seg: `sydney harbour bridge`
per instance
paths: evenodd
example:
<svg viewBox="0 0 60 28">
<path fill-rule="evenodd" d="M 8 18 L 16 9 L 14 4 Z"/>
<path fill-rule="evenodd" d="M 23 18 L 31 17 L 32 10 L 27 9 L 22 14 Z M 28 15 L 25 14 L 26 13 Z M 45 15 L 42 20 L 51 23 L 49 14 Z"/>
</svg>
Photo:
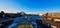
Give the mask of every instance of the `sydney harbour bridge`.
<svg viewBox="0 0 60 28">
<path fill-rule="evenodd" d="M 0 28 L 51 28 L 50 24 L 49 27 L 46 23 L 45 25 L 44 23 L 43 20 L 44 22 L 44 17 L 40 16 L 37 14 L 27 14 L 23 12 L 17 13 L 5 13 L 2 11 L 1 10 L 0 17 Z"/>
</svg>

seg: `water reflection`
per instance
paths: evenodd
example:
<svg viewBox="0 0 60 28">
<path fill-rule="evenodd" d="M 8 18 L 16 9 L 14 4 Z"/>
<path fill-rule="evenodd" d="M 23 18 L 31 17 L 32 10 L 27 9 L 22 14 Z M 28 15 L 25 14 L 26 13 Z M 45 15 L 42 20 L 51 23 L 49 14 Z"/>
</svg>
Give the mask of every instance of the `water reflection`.
<svg viewBox="0 0 60 28">
<path fill-rule="evenodd" d="M 4 27 L 7 28 L 16 28 L 18 24 L 20 25 L 24 25 L 24 28 L 28 23 L 28 25 L 32 24 L 33 28 L 42 28 L 42 25 L 45 25 L 41 23 L 38 23 L 37 19 L 42 19 L 42 21 L 44 17 L 36 15 L 31 15 L 33 16 L 29 15 L 23 15 L 25 16 L 20 16 L 13 19 L 14 18 L 10 18 L 7 20 L 12 20 L 14 21 L 10 24 L 9 25 L 9 26 Z"/>
<path fill-rule="evenodd" d="M 15 28 L 17 25 L 19 23 L 24 25 L 28 23 L 28 24 L 32 24 L 35 28 L 37 28 L 36 18 L 37 19 L 41 17 L 38 16 L 21 16 L 23 17 L 18 17 L 14 19 L 14 22 L 7 28 Z M 23 24 L 23 22 L 24 22 L 24 23 Z"/>
</svg>

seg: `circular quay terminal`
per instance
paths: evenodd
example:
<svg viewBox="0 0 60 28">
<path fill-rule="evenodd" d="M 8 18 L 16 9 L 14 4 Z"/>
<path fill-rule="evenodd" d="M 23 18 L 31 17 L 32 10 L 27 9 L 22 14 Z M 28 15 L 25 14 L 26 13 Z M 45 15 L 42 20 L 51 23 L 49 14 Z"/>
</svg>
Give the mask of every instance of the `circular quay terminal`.
<svg viewBox="0 0 60 28">
<path fill-rule="evenodd" d="M 60 0 L 0 0 L 0 28 L 60 28 Z"/>
</svg>

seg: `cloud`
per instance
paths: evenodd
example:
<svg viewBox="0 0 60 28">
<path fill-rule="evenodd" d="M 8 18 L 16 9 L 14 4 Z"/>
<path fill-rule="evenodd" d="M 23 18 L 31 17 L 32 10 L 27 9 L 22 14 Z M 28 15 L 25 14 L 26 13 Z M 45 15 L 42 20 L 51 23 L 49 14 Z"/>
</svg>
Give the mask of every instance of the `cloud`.
<svg viewBox="0 0 60 28">
<path fill-rule="evenodd" d="M 1 9 L 0 7 L 0 12 L 3 11 L 6 13 L 16 13 L 16 11 L 15 10 L 5 9 Z"/>
</svg>

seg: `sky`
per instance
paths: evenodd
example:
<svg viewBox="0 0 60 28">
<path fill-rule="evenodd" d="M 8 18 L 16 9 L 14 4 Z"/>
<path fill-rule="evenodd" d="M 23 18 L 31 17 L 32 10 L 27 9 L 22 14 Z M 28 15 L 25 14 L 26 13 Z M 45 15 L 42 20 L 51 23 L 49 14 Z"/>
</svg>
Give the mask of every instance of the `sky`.
<svg viewBox="0 0 60 28">
<path fill-rule="evenodd" d="M 10 12 L 14 13 L 19 12 L 32 13 L 36 14 L 41 13 L 45 13 L 49 12 L 47 13 L 52 12 L 60 12 L 60 0 L 0 0 L 0 11 L 3 11 L 7 13 L 12 13 Z"/>
</svg>

